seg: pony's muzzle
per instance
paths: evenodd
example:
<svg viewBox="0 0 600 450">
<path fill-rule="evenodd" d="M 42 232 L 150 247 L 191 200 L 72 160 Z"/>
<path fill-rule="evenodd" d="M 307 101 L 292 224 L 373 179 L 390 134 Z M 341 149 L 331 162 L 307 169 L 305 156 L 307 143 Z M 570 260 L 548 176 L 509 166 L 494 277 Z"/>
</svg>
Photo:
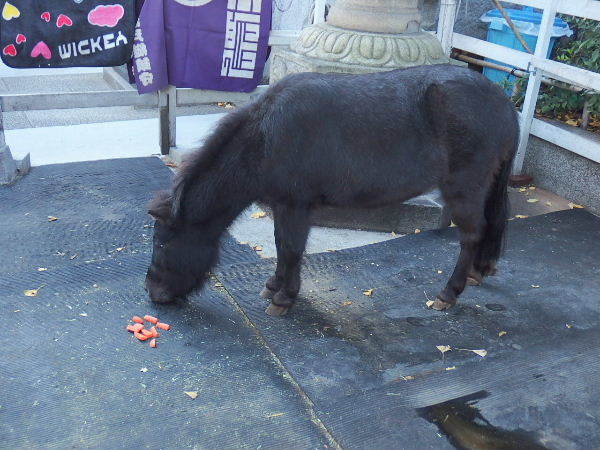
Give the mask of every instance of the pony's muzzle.
<svg viewBox="0 0 600 450">
<path fill-rule="evenodd" d="M 173 296 L 158 282 L 147 275 L 145 282 L 145 289 L 148 293 L 151 300 L 156 303 L 167 303 L 171 302 L 175 300 Z"/>
</svg>

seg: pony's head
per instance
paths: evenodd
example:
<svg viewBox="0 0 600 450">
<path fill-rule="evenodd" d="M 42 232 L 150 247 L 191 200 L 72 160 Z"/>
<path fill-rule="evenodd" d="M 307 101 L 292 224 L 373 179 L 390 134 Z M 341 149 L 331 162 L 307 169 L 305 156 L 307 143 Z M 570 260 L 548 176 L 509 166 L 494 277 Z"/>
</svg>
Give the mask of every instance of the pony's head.
<svg viewBox="0 0 600 450">
<path fill-rule="evenodd" d="M 184 220 L 179 204 L 180 202 L 175 190 L 173 194 L 168 192 L 160 192 L 149 206 L 149 214 L 155 218 L 152 260 L 146 276 L 146 288 L 152 301 L 164 303 L 184 298 L 193 291 L 201 289 L 206 279 L 210 268 L 215 264 L 218 253 L 218 236 L 214 235 L 209 228 L 200 223 L 191 223 Z"/>
</svg>

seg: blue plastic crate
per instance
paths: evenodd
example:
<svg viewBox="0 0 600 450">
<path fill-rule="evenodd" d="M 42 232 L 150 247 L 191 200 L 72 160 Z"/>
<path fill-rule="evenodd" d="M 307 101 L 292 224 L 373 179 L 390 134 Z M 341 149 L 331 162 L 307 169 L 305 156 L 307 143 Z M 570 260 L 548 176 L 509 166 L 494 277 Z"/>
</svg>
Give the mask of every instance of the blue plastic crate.
<svg viewBox="0 0 600 450">
<path fill-rule="evenodd" d="M 518 50 L 522 51 L 526 51 L 511 29 L 507 24 L 499 10 L 488 11 L 481 19 L 489 23 L 487 37 L 487 41 Z M 522 36 L 532 50 L 536 48 L 538 29 L 543 15 L 532 8 L 526 8 L 522 10 L 510 9 L 505 9 L 521 33 Z M 505 91 L 507 95 L 511 96 L 516 81 L 516 77 L 506 72 L 500 70 L 489 68 L 483 68 L 484 75 L 493 81 L 502 85 L 506 85 Z M 548 52 L 546 56 L 550 58 L 558 40 L 562 36 L 572 34 L 568 24 L 560 18 L 556 18 Z M 487 58 L 484 60 L 502 65 L 506 67 L 515 68 L 512 66 Z"/>
</svg>

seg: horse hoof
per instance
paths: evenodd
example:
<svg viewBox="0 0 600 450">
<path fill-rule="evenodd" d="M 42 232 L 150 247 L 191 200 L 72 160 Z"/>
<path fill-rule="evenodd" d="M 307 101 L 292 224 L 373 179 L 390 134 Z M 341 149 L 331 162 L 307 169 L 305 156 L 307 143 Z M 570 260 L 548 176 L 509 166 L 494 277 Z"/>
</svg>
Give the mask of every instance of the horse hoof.
<svg viewBox="0 0 600 450">
<path fill-rule="evenodd" d="M 482 282 L 474 277 L 470 276 L 468 276 L 467 279 L 467 285 L 472 286 L 479 286 L 483 283 Z"/>
<path fill-rule="evenodd" d="M 266 287 L 260 292 L 260 297 L 264 299 L 272 299 L 277 292 Z"/>
<path fill-rule="evenodd" d="M 453 304 L 440 300 L 442 299 L 436 298 L 432 305 L 431 304 L 431 308 L 438 311 L 442 311 L 447 309 L 453 306 Z"/>
<path fill-rule="evenodd" d="M 270 304 L 266 309 L 265 311 L 267 315 L 274 316 L 282 316 L 286 314 L 289 311 L 290 307 L 274 305 L 275 304 Z"/>
</svg>

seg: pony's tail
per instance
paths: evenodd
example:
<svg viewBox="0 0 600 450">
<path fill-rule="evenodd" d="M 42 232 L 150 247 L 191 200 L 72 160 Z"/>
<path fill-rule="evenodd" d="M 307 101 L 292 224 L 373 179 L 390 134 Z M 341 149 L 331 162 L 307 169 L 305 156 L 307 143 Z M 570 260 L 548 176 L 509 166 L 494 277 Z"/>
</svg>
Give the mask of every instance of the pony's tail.
<svg viewBox="0 0 600 450">
<path fill-rule="evenodd" d="M 493 275 L 495 271 L 496 262 L 500 256 L 504 246 L 504 239 L 509 211 L 508 186 L 509 178 L 512 168 L 514 156 L 511 157 L 503 162 L 491 186 L 487 196 L 484 209 L 484 213 L 486 224 L 481 242 L 475 262 L 475 268 L 482 276 Z"/>
</svg>

